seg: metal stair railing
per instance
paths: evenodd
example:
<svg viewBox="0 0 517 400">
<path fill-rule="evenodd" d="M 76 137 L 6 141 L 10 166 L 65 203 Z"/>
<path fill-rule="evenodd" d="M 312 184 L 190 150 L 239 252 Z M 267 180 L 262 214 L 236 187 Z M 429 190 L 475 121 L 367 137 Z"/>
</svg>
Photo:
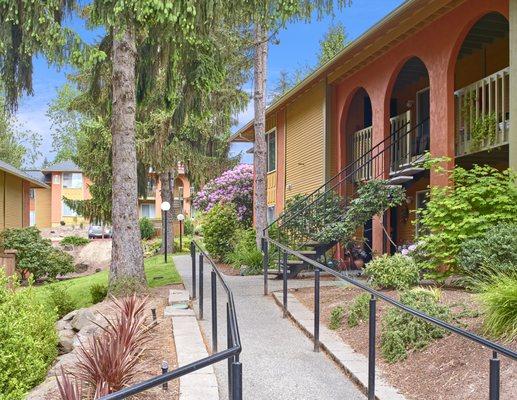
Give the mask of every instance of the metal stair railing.
<svg viewBox="0 0 517 400">
<path fill-rule="evenodd" d="M 320 215 L 316 223 L 310 226 L 311 221 L 315 221 L 314 215 L 310 215 L 319 205 L 324 206 L 331 196 L 341 196 L 341 208 L 345 210 L 352 196 L 347 194 L 346 185 L 356 183 L 352 180 L 357 176 L 359 171 L 368 171 L 369 180 L 382 178 L 387 170 L 392 171 L 401 165 L 399 160 L 408 156 L 400 151 L 399 143 L 405 141 L 417 132 L 420 127 L 427 122 L 428 118 L 407 130 L 409 122 L 400 126 L 398 130 L 382 141 L 378 143 L 356 160 L 350 163 L 338 173 L 331 178 L 324 184 L 301 200 L 298 205 L 289 212 L 283 214 L 265 228 L 264 232 L 267 236 L 269 229 L 277 223 L 278 229 L 277 240 L 289 244 L 294 247 L 302 245 L 310 239 L 310 234 L 316 232 L 327 225 L 329 214 Z M 295 224 L 301 224 L 300 220 L 306 221 L 302 231 L 308 234 L 301 238 L 293 237 L 292 231 Z M 413 150 L 407 145 L 407 151 L 410 155 Z M 300 235 L 300 228 L 294 234 Z"/>
<path fill-rule="evenodd" d="M 376 310 L 377 300 L 382 300 L 402 311 L 464 338 L 472 342 L 485 347 L 492 351 L 492 356 L 489 360 L 489 400 L 500 400 L 500 354 L 512 361 L 517 361 L 517 352 L 480 336 L 476 334 L 412 308 L 389 296 L 369 286 L 308 257 L 271 238 L 264 235 L 262 245 L 266 259 L 273 246 L 284 261 L 283 288 L 283 302 L 282 306 L 284 317 L 288 316 L 288 283 L 285 265 L 288 256 L 301 260 L 311 265 L 315 269 L 314 280 L 314 327 L 313 333 L 314 351 L 318 352 L 320 348 L 319 330 L 320 326 L 320 272 L 325 272 L 370 294 L 369 311 L 368 378 L 367 395 L 368 400 L 375 400 L 376 366 L 376 327 L 377 323 Z M 267 283 L 265 281 L 264 294 L 268 295 Z"/>
<path fill-rule="evenodd" d="M 209 262 L 211 281 L 211 288 L 212 354 L 204 358 L 149 379 L 135 384 L 100 398 L 99 400 L 114 400 L 125 399 L 149 389 L 163 385 L 170 381 L 192 373 L 206 367 L 226 360 L 228 364 L 228 391 L 230 400 L 243 400 L 242 375 L 242 366 L 240 359 L 242 348 L 234 299 L 233 294 L 215 263 L 207 253 L 201 248 L 197 242 L 191 241 L 192 278 L 191 299 L 196 299 L 199 288 L 199 318 L 203 320 L 204 296 L 203 284 L 204 274 L 204 260 Z M 218 351 L 217 296 L 217 281 L 221 285 L 226 295 L 226 327 L 227 345 L 225 349 Z M 196 263 L 196 248 L 198 252 L 198 263 Z"/>
</svg>

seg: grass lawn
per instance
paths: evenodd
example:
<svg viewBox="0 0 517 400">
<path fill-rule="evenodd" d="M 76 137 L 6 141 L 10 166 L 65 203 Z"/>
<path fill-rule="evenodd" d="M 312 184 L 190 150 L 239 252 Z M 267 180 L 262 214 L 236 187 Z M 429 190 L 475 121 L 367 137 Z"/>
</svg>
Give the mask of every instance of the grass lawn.
<svg viewBox="0 0 517 400">
<path fill-rule="evenodd" d="M 44 285 L 35 287 L 36 292 L 43 297 L 46 295 L 46 289 L 51 286 L 59 286 L 66 287 L 75 303 L 77 308 L 87 307 L 92 305 L 89 288 L 94 284 L 108 284 L 108 269 L 100 272 L 90 275 Z M 167 285 L 181 283 L 181 279 L 173 263 L 171 257 L 165 265 L 163 255 L 157 255 L 144 259 L 145 271 L 148 284 L 151 288 Z"/>
</svg>

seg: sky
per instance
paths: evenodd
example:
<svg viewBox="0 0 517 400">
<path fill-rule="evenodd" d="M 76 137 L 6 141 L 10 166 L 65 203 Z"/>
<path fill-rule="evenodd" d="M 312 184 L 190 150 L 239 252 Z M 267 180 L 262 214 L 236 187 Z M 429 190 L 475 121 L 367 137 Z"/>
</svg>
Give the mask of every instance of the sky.
<svg viewBox="0 0 517 400">
<path fill-rule="evenodd" d="M 328 16 L 319 21 L 314 19 L 309 23 L 300 22 L 288 24 L 277 36 L 279 43 L 270 45 L 269 50 L 267 87 L 269 92 L 276 87 L 281 71 L 293 71 L 306 65 L 312 66 L 316 65 L 319 43 L 331 24 L 341 22 L 344 26 L 349 40 L 355 39 L 405 1 L 401 0 L 353 0 L 351 6 L 336 11 L 334 16 Z M 42 57 L 34 59 L 34 73 L 33 80 L 34 96 L 25 96 L 21 101 L 17 116 L 18 121 L 26 128 L 39 133 L 42 138 L 40 164 L 45 156 L 49 161 L 53 160 L 51 133 L 52 129 L 51 122 L 46 115 L 49 104 L 56 95 L 57 91 L 67 80 L 67 74 L 72 71 L 68 68 L 57 69 L 53 66 L 49 66 Z M 66 23 L 78 32 L 85 41 L 92 43 L 101 37 L 102 30 L 88 30 L 80 18 L 74 18 Z M 238 124 L 232 128 L 234 132 L 253 118 L 253 106 L 251 99 L 247 108 L 237 116 Z M 252 162 L 251 155 L 243 153 L 249 146 L 248 144 L 233 144 L 231 149 L 232 154 L 242 153 L 242 162 Z M 253 82 L 249 81 L 243 88 L 251 94 Z"/>
</svg>

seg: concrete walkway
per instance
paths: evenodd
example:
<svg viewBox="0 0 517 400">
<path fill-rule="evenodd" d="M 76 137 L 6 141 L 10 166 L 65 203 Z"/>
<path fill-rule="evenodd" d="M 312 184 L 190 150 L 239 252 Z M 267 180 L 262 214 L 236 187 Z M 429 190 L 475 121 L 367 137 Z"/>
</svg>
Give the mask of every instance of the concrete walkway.
<svg viewBox="0 0 517 400">
<path fill-rule="evenodd" d="M 243 348 L 241 359 L 243 366 L 244 399 L 263 400 L 279 399 L 286 400 L 314 400 L 318 399 L 334 400 L 353 400 L 366 398 L 335 364 L 322 353 L 313 353 L 313 344 L 290 320 L 282 318 L 281 312 L 271 296 L 264 297 L 261 277 L 229 277 L 225 278 L 234 293 Z M 202 324 L 208 344 L 211 339 L 210 304 L 210 294 L 209 267 L 205 265 L 204 283 L 205 299 L 204 308 L 205 319 Z M 218 285 L 218 311 L 219 333 L 218 337 L 219 349 L 224 348 L 226 341 L 225 333 L 226 325 L 225 293 Z M 174 261 L 187 289 L 191 290 L 191 256 L 175 256 Z M 216 375 L 218 380 L 221 399 L 227 399 L 227 363 L 221 363 L 215 366 Z M 279 290 L 282 282 L 269 280 L 270 291 Z M 310 284 L 311 281 L 292 281 L 290 287 Z"/>
</svg>

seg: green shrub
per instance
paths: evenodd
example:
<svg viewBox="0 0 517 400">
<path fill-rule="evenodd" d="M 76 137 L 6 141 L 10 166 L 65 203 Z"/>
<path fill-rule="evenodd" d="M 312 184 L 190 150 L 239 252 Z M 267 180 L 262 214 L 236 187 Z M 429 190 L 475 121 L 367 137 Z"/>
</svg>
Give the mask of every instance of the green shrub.
<svg viewBox="0 0 517 400">
<path fill-rule="evenodd" d="M 0 400 L 20 400 L 25 398 L 25 394 L 44 379 L 50 366 L 57 355 L 57 344 L 58 340 L 55 325 L 57 318 L 55 311 L 44 302 L 38 301 L 32 288 L 9 288 L 3 272 L 0 268 Z"/>
<path fill-rule="evenodd" d="M 484 233 L 495 225 L 503 223 L 517 223 L 517 189 L 515 173 L 509 170 L 501 172 L 489 166 L 475 166 L 470 171 L 457 166 L 450 174 L 452 186 L 446 188 L 440 187 L 433 187 L 426 208 L 419 214 L 419 221 L 425 234 L 419 237 L 419 243 L 430 257 L 430 262 L 435 268 L 444 265 L 454 269 L 458 264 L 458 258 L 462 245 L 467 239 L 481 237 Z"/>
<path fill-rule="evenodd" d="M 91 285 L 89 290 L 93 305 L 103 301 L 106 297 L 108 293 L 108 286 L 104 284 L 94 284 L 92 285 Z"/>
<path fill-rule="evenodd" d="M 489 280 L 481 282 L 476 288 L 479 292 L 478 296 L 483 306 L 484 312 L 484 329 L 485 333 L 493 337 L 513 340 L 517 339 L 517 273 L 515 270 L 510 273 L 504 273 L 494 274 Z"/>
<path fill-rule="evenodd" d="M 347 321 L 349 327 L 354 327 L 358 325 L 367 319 L 369 315 L 369 307 L 370 295 L 367 293 L 363 293 L 356 297 L 350 308 Z"/>
<path fill-rule="evenodd" d="M 236 232 L 238 228 L 238 220 L 234 205 L 229 204 L 221 205 L 217 203 L 205 216 L 203 226 L 203 238 L 206 249 L 215 258 L 222 260 L 233 251 L 233 243 Z"/>
<path fill-rule="evenodd" d="M 394 255 L 383 255 L 374 259 L 367 264 L 365 271 L 366 275 L 371 279 L 372 284 L 380 288 L 395 289 L 406 289 L 419 283 L 419 267 L 412 257 L 399 254 Z"/>
<path fill-rule="evenodd" d="M 61 318 L 70 312 L 77 308 L 75 303 L 72 297 L 65 286 L 59 285 L 52 285 L 47 288 L 48 292 L 48 296 L 47 299 L 50 307 L 56 310 L 58 318 Z"/>
<path fill-rule="evenodd" d="M 184 233 L 184 235 L 188 235 L 190 236 L 194 234 L 194 225 L 193 221 L 190 217 L 186 217 L 184 221 L 183 229 Z"/>
<path fill-rule="evenodd" d="M 143 241 L 143 245 L 144 257 L 150 257 L 155 255 L 160 251 L 162 243 L 161 239 L 157 238 L 158 239 L 147 240 Z"/>
<path fill-rule="evenodd" d="M 341 326 L 345 311 L 344 307 L 340 306 L 335 306 L 332 310 L 330 315 L 329 328 L 333 330 L 337 329 Z"/>
<path fill-rule="evenodd" d="M 61 240 L 60 244 L 62 245 L 83 246 L 89 243 L 91 241 L 88 239 L 83 237 L 75 236 L 66 236 Z"/>
<path fill-rule="evenodd" d="M 496 225 L 489 229 L 479 237 L 467 239 L 461 246 L 461 249 L 458 255 L 458 265 L 463 273 L 469 276 L 476 276 L 480 271 L 482 274 L 482 266 L 489 266 L 493 272 L 500 271 L 504 272 L 517 269 L 517 223 L 503 224 Z"/>
<path fill-rule="evenodd" d="M 258 274 L 262 272 L 262 266 L 263 256 L 261 251 L 256 247 L 256 235 L 254 229 L 241 229 L 236 232 L 237 241 L 233 251 L 225 258 L 235 269 L 239 269 L 244 266 L 245 266 L 244 274 L 249 275 Z"/>
<path fill-rule="evenodd" d="M 383 356 L 387 362 L 392 363 L 406 358 L 409 350 L 423 349 L 433 340 L 443 337 L 447 334 L 447 331 L 396 308 L 390 308 L 382 320 L 381 337 L 381 351 Z M 420 288 L 416 288 L 401 294 L 400 301 L 410 307 L 416 309 L 433 317 L 449 322 L 452 318 L 450 308 L 439 303 L 440 293 L 438 290 L 431 290 Z"/>
<path fill-rule="evenodd" d="M 54 279 L 57 275 L 69 273 L 74 271 L 73 258 L 68 254 L 58 249 L 52 247 L 50 240 L 42 238 L 38 229 L 34 227 L 16 228 L 7 229 L 0 233 L 1 246 L 5 249 L 13 249 L 17 250 L 17 264 L 16 266 L 19 271 L 26 271 L 32 274 L 35 279 L 46 277 Z"/>
<path fill-rule="evenodd" d="M 153 223 L 149 218 L 145 217 L 144 217 L 139 220 L 139 224 L 141 236 L 142 239 L 147 240 L 151 239 L 155 236 L 156 232 Z"/>
</svg>

